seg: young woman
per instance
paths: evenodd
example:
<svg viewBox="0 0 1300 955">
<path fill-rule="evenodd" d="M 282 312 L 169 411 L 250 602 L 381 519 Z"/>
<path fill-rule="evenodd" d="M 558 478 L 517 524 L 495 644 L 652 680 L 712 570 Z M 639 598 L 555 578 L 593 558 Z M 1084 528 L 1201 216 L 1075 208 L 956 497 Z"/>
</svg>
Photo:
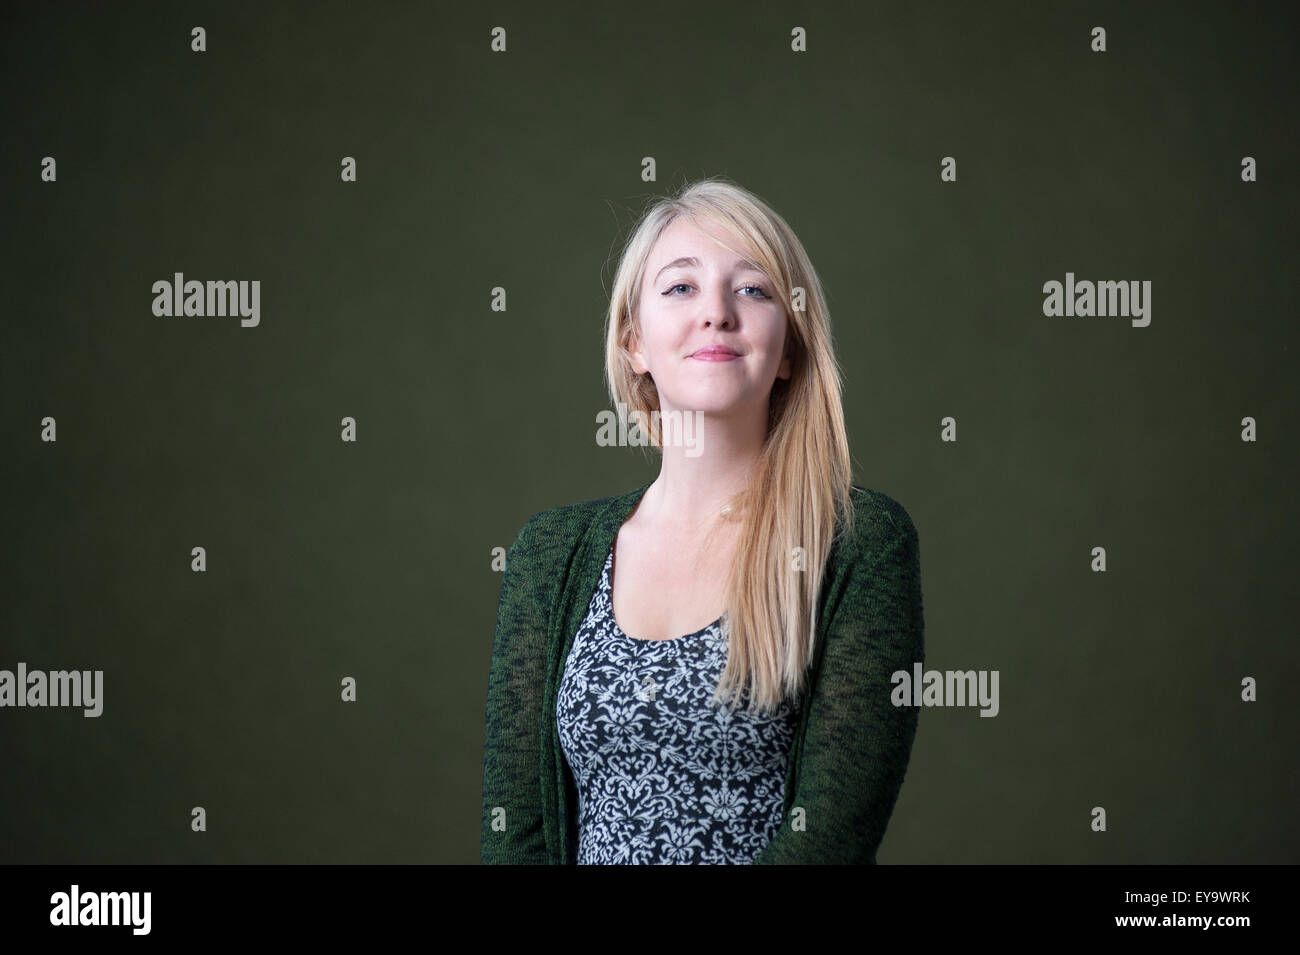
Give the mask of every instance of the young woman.
<svg viewBox="0 0 1300 955">
<path fill-rule="evenodd" d="M 790 226 L 762 200 L 724 178 L 698 181 L 649 207 L 632 233 L 616 273 L 607 323 L 606 374 L 613 403 L 634 420 L 642 414 L 662 458 L 658 479 L 632 492 L 540 512 L 531 517 L 507 552 L 488 684 L 483 792 L 482 860 L 491 863 L 873 863 L 907 768 L 918 710 L 891 701 L 892 675 L 924 662 L 918 533 L 903 507 L 883 493 L 854 486 L 828 315 L 818 277 Z"/>
</svg>

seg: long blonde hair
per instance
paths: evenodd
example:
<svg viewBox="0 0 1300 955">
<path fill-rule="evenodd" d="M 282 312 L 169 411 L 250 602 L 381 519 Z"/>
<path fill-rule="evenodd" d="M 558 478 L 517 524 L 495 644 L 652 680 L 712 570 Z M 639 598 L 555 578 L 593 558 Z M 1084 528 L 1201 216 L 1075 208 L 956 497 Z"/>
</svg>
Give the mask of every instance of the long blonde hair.
<svg viewBox="0 0 1300 955">
<path fill-rule="evenodd" d="M 683 216 L 702 228 L 709 222 L 742 238 L 749 247 L 730 250 L 756 264 L 771 280 L 786 312 L 790 379 L 776 378 L 771 394 L 767 438 L 746 487 L 728 502 L 740 521 L 735 557 L 727 577 L 725 600 L 731 650 L 713 700 L 737 702 L 747 681 L 750 687 L 749 709 L 770 711 L 803 693 L 815 646 L 818 600 L 824 571 L 840 520 L 843 534 L 852 533 L 854 511 L 851 498 L 852 469 L 841 398 L 842 376 L 832 348 L 829 313 L 818 277 L 801 243 L 784 219 L 757 196 L 721 176 L 684 184 L 677 194 L 656 200 L 642 215 L 627 240 L 614 279 L 606 322 L 606 378 L 612 402 L 651 420 L 650 442 L 662 452 L 659 393 L 649 374 L 636 374 L 628 350 L 638 326 L 639 293 L 649 253 L 667 225 Z M 801 310 L 795 307 L 795 290 L 800 290 Z"/>
</svg>

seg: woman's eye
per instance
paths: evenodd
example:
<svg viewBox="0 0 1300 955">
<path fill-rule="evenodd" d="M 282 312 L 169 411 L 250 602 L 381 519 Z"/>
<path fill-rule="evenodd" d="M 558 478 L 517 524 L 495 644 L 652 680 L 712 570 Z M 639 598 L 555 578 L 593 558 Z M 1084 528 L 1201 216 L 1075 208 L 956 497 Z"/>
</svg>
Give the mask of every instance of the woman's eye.
<svg viewBox="0 0 1300 955">
<path fill-rule="evenodd" d="M 753 285 L 742 287 L 742 291 L 751 289 L 759 294 L 755 295 L 749 295 L 744 297 L 767 298 L 771 298 L 761 286 Z M 680 283 L 670 287 L 662 294 L 666 296 L 674 294 L 676 289 L 687 289 L 692 287 L 684 283 Z"/>
</svg>

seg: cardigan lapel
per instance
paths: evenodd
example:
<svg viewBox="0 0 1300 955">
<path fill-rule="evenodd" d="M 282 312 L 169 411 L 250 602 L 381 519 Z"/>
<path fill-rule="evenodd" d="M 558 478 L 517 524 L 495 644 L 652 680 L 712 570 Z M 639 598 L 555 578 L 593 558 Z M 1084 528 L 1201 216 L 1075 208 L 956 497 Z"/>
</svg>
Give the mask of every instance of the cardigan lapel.
<svg viewBox="0 0 1300 955">
<path fill-rule="evenodd" d="M 563 569 L 564 578 L 549 617 L 547 676 L 543 702 L 541 741 L 543 800 L 543 828 L 553 864 L 566 864 L 577 852 L 572 840 L 576 831 L 577 791 L 560 745 L 555 714 L 559 682 L 574 639 L 599 584 L 605 561 L 618 531 L 650 485 L 646 483 L 638 489 L 594 503 L 594 509 L 570 553 L 568 566 Z"/>
</svg>

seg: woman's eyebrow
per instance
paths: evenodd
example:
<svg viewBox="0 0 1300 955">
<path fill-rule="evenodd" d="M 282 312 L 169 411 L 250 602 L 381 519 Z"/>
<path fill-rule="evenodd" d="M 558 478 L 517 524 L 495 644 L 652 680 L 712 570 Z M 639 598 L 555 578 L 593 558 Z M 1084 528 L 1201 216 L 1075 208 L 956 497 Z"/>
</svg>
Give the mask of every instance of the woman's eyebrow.
<svg viewBox="0 0 1300 955">
<path fill-rule="evenodd" d="M 694 257 L 681 257 L 674 260 L 663 267 L 656 276 L 656 281 L 663 272 L 676 267 L 697 267 L 701 264 L 698 259 Z M 733 264 L 741 269 L 765 274 L 759 267 L 749 260 L 743 259 L 739 259 Z"/>
</svg>

